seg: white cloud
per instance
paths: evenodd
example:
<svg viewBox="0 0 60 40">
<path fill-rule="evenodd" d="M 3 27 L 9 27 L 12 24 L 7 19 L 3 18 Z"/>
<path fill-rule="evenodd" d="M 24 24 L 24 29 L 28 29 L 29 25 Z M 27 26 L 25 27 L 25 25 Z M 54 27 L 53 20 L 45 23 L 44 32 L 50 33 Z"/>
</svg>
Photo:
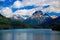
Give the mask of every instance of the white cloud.
<svg viewBox="0 0 60 40">
<path fill-rule="evenodd" d="M 18 8 L 22 7 L 22 3 L 21 2 L 17 0 L 17 1 L 14 2 L 13 6 L 14 8 Z"/>
<path fill-rule="evenodd" d="M 32 5 L 41 6 L 35 9 L 37 10 L 40 9 L 41 11 L 41 9 L 45 12 L 49 11 L 49 12 L 53 11 L 54 12 L 60 12 L 60 0 L 24 0 L 21 2 L 18 0 L 14 2 L 13 7 L 18 8 L 25 6 Z M 42 7 L 45 5 L 50 5 L 50 7 L 45 9 L 39 8 Z"/>
<path fill-rule="evenodd" d="M 51 9 L 50 12 L 51 10 L 56 12 L 60 12 L 60 8 L 59 10 L 60 6 L 60 1 L 52 1 L 54 2 L 50 2 L 51 7 L 49 8 Z"/>
<path fill-rule="evenodd" d="M 18 0 L 14 2 L 13 7 L 18 8 L 23 7 L 21 6 L 25 6 L 32 5 L 41 6 L 41 4 L 45 5 L 44 1 L 46 0 L 23 0 L 22 2 Z"/>
<path fill-rule="evenodd" d="M 25 19 L 27 18 L 25 17 L 22 16 L 29 15 L 27 16 L 32 16 L 32 14 L 36 11 L 33 9 L 29 10 L 23 9 L 25 10 L 18 10 L 13 13 L 11 9 L 12 8 L 6 7 L 5 7 L 1 9 L 0 12 L 2 15 L 8 18 L 10 18 L 14 16 L 12 15 L 16 15 L 16 17 L 19 15 Z"/>
<path fill-rule="evenodd" d="M 41 6 L 48 5 L 50 1 L 51 2 L 53 0 L 25 0 L 21 3 L 23 3 L 23 5 L 27 6 L 28 5 L 32 5 Z"/>
<path fill-rule="evenodd" d="M 49 8 L 45 9 L 43 9 L 43 11 L 48 12 L 60 12 L 60 0 L 56 0 L 54 1 L 54 0 L 48 3 L 50 6 Z"/>
<path fill-rule="evenodd" d="M 1 14 L 6 17 L 8 18 L 12 17 L 12 10 L 10 8 L 6 7 L 2 9 L 1 10 Z"/>
<path fill-rule="evenodd" d="M 35 9 L 39 10 L 37 9 L 39 9 L 43 11 L 44 12 L 60 12 L 60 0 L 41 0 L 43 1 L 40 0 L 40 4 L 38 6 L 41 6 Z M 50 7 L 45 9 L 41 8 L 45 5 L 50 5 Z M 37 2 L 39 0 L 35 1 Z M 37 3 L 35 4 L 37 5 Z"/>
<path fill-rule="evenodd" d="M 12 14 L 18 16 L 19 15 L 24 18 L 26 19 L 26 18 L 22 16 L 28 15 L 29 16 L 33 16 L 31 15 L 35 12 L 34 9 L 30 10 L 24 10 L 26 9 L 22 10 L 18 10 Z"/>
</svg>

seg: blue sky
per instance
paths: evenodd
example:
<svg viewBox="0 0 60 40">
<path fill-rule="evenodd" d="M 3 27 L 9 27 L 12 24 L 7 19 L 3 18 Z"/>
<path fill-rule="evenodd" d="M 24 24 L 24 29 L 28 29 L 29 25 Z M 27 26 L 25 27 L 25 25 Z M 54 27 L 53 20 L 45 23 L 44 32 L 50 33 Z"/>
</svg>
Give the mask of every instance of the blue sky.
<svg viewBox="0 0 60 40">
<path fill-rule="evenodd" d="M 12 1 L 6 0 L 4 1 L 0 1 L 0 5 L 4 7 L 8 7 L 12 5 L 15 1 L 16 0 L 10 0 Z"/>
<path fill-rule="evenodd" d="M 35 6 L 33 5 L 31 6 L 26 6 L 19 8 L 12 8 L 12 12 L 15 12 L 17 10 L 21 10 L 25 9 L 29 10 L 37 7 L 39 6 Z"/>
<path fill-rule="evenodd" d="M 30 16 L 36 11 L 39 10 L 41 10 L 45 13 L 49 12 L 50 17 L 51 16 L 55 15 L 56 16 L 60 16 L 60 8 L 59 10 L 60 6 L 60 2 L 59 4 L 60 0 L 35 0 L 37 1 L 33 0 L 0 0 L 0 13 L 5 16 L 9 15 L 7 16 L 12 16 L 14 14 L 15 15 L 19 15 L 17 14 L 22 15 L 24 15 L 25 17 Z M 55 4 L 56 4 L 56 5 L 55 6 Z M 8 11 L 7 12 L 7 10 L 8 10 Z M 5 13 L 5 11 L 6 11 L 6 12 Z M 26 16 L 26 15 L 27 15 L 28 16 Z"/>
</svg>

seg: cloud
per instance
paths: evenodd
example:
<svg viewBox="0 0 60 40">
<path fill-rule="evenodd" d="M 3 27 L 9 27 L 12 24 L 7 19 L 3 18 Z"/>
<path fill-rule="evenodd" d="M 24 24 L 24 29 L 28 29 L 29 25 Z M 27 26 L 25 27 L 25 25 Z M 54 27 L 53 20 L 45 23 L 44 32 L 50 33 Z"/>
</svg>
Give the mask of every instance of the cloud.
<svg viewBox="0 0 60 40">
<path fill-rule="evenodd" d="M 1 9 L 0 12 L 2 15 L 8 18 L 10 18 L 14 16 L 12 15 L 16 15 L 16 17 L 19 15 L 23 18 L 25 19 L 28 18 L 23 16 L 30 16 L 28 17 L 32 16 L 32 14 L 36 11 L 33 9 L 29 10 L 23 9 L 25 10 L 17 10 L 14 12 L 12 12 L 12 9 L 8 7 L 5 7 Z"/>
<path fill-rule="evenodd" d="M 15 7 L 15 8 L 20 8 L 25 6 L 28 6 L 29 5 L 31 6 L 31 5 L 35 5 L 35 6 L 41 6 L 36 8 L 38 10 L 39 9 L 45 12 L 47 12 L 47 11 L 52 12 L 53 11 L 53 12 L 60 12 L 60 0 L 24 0 L 21 2 L 17 0 L 17 1 L 14 2 L 13 7 Z M 43 6 L 51 5 L 47 8 L 46 9 L 43 9 Z M 40 8 L 41 7 L 41 8 Z"/>
<path fill-rule="evenodd" d="M 40 0 L 40 4 L 38 6 L 41 6 L 36 8 L 38 10 L 39 9 L 43 11 L 44 12 L 60 12 L 60 0 L 47 0 L 43 1 L 43 0 L 42 1 Z M 43 7 L 46 6 L 49 5 L 49 7 L 44 9 Z M 37 5 L 37 3 L 35 4 Z"/>
<path fill-rule="evenodd" d="M 14 12 L 12 12 L 11 8 L 7 7 L 5 7 L 1 9 L 0 12 L 2 15 L 8 18 L 10 18 L 14 15 L 16 15 L 16 17 L 19 15 L 25 19 L 27 18 L 23 16 L 27 16 L 26 15 L 30 17 L 31 15 L 32 17 L 32 14 L 36 11 L 33 9 L 29 10 L 23 9 L 25 10 L 17 10 Z"/>
<path fill-rule="evenodd" d="M 12 14 L 18 16 L 19 14 L 22 18 L 26 19 L 27 18 L 23 16 L 27 16 L 26 15 L 30 17 L 30 15 L 31 17 L 34 12 L 35 12 L 34 9 L 29 10 L 23 9 L 25 10 L 18 10 Z"/>
<path fill-rule="evenodd" d="M 60 1 L 58 0 L 54 0 L 56 1 L 49 2 L 50 7 L 46 9 L 43 9 L 43 11 L 48 12 L 60 12 L 60 8 L 59 10 L 60 6 Z"/>
<path fill-rule="evenodd" d="M 31 3 L 30 4 L 36 5 L 42 7 L 46 5 L 51 5 L 49 7 L 45 9 L 41 8 L 36 8 L 39 9 L 41 10 L 41 9 L 46 12 L 48 11 L 51 12 L 60 12 L 60 1 L 58 0 L 40 0 L 34 1 L 36 0 L 31 0 Z M 27 1 L 26 4 L 28 4 Z M 29 0 L 29 2 L 30 2 L 30 1 Z M 37 4 L 37 2 L 38 2 L 38 3 Z"/>
<path fill-rule="evenodd" d="M 52 11 L 60 12 L 60 8 L 59 10 L 60 6 L 60 1 L 54 1 L 52 2 L 51 3 L 51 7 L 49 7 L 53 10 Z M 51 10 L 50 9 L 50 11 L 51 11 Z"/>
<path fill-rule="evenodd" d="M 6 8 L 1 9 L 1 14 L 6 17 L 8 18 L 12 17 L 12 12 L 10 8 L 8 7 L 4 7 Z"/>
<path fill-rule="evenodd" d="M 43 2 L 45 6 L 45 4 L 44 1 L 46 0 L 41 0 L 43 1 L 39 0 L 23 0 L 22 2 L 18 0 L 14 2 L 13 7 L 18 8 L 26 6 L 31 6 L 33 5 L 37 6 L 41 6 L 41 5 Z"/>
<path fill-rule="evenodd" d="M 17 1 L 14 2 L 13 6 L 14 8 L 18 8 L 22 7 L 23 3 L 22 5 L 22 2 L 21 2 L 17 0 Z"/>
</svg>

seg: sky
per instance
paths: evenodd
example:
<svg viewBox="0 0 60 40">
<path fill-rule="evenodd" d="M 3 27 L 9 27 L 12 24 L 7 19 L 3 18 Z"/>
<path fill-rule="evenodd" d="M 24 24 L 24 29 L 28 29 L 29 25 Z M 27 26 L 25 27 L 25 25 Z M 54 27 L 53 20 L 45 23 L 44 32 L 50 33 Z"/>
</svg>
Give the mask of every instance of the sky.
<svg viewBox="0 0 60 40">
<path fill-rule="evenodd" d="M 13 16 L 14 15 L 18 16 L 19 15 L 24 18 L 26 19 L 27 18 L 31 16 L 32 16 L 32 15 L 35 11 L 40 10 L 44 12 L 42 13 L 47 13 L 51 16 L 60 16 L 60 0 L 0 0 L 0 14 L 1 14 L 6 17 L 10 17 L 9 18 Z"/>
</svg>

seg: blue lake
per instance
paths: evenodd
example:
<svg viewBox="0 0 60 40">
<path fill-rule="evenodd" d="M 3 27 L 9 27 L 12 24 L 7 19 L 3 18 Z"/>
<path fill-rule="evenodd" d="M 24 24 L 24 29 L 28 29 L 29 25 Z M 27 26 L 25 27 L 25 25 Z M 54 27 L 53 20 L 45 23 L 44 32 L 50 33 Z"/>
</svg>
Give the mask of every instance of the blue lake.
<svg viewBox="0 0 60 40">
<path fill-rule="evenodd" d="M 14 29 L 10 30 L 0 30 L 0 40 L 60 40 L 60 32 L 58 31 L 53 31 L 50 29 Z"/>
</svg>

